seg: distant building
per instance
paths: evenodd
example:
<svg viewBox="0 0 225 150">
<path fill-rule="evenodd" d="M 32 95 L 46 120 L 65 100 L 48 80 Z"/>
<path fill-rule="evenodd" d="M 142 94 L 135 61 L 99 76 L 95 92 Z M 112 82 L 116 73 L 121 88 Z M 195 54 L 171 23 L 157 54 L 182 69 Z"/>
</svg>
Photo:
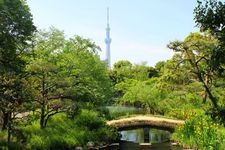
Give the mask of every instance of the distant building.
<svg viewBox="0 0 225 150">
<path fill-rule="evenodd" d="M 106 60 L 108 64 L 109 69 L 111 65 L 110 47 L 111 42 L 110 33 L 109 18 L 109 8 L 107 8 L 107 20 L 106 35 L 105 41 L 106 45 Z"/>
</svg>

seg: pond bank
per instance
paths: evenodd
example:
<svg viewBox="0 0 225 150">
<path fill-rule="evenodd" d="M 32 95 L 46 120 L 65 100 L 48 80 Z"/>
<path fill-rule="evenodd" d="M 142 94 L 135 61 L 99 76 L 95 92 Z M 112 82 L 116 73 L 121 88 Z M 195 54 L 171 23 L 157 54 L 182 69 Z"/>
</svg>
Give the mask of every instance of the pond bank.
<svg viewBox="0 0 225 150">
<path fill-rule="evenodd" d="M 96 147 L 88 148 L 88 150 L 169 150 L 167 149 L 174 150 L 183 150 L 183 148 L 181 146 L 177 145 L 172 145 L 172 143 L 171 142 L 159 143 L 154 144 L 144 143 L 138 143 L 127 141 L 120 141 L 119 143 L 115 143 L 108 145 L 100 147 Z"/>
</svg>

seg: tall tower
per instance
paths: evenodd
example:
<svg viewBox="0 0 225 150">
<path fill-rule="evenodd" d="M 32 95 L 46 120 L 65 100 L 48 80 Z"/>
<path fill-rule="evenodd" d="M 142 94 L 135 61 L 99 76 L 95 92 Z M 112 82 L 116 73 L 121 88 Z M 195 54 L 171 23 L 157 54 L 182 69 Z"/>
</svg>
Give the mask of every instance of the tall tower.
<svg viewBox="0 0 225 150">
<path fill-rule="evenodd" d="M 110 62 L 111 64 L 110 60 L 111 62 L 110 57 L 111 59 L 110 54 L 110 46 L 111 42 L 110 33 L 109 18 L 109 8 L 107 8 L 107 20 L 106 35 L 105 41 L 106 45 L 106 60 L 108 64 L 109 69 L 111 65 Z"/>
</svg>

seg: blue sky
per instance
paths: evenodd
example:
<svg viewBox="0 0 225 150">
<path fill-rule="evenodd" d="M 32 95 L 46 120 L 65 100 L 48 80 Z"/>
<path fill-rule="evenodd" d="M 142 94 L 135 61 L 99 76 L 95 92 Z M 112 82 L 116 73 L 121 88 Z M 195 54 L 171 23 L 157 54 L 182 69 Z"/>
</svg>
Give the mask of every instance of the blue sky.
<svg viewBox="0 0 225 150">
<path fill-rule="evenodd" d="M 105 45 L 104 41 L 105 37 L 106 19 L 106 8 L 110 7 L 110 23 L 112 43 L 111 44 L 111 58 L 112 64 L 120 60 L 128 60 L 134 64 L 138 64 L 146 61 L 148 65 L 153 66 L 159 61 L 171 58 L 173 52 L 165 46 L 171 41 L 178 40 L 182 40 L 191 32 L 199 31 L 195 26 L 193 10 L 196 5 L 196 0 L 115 0 L 27 0 L 29 6 L 33 15 L 34 22 L 38 29 L 47 29 L 52 26 L 64 31 L 68 38 L 74 35 L 79 35 L 85 38 L 89 38 L 102 48 L 102 52 L 100 52 L 101 59 L 105 59 Z"/>
</svg>

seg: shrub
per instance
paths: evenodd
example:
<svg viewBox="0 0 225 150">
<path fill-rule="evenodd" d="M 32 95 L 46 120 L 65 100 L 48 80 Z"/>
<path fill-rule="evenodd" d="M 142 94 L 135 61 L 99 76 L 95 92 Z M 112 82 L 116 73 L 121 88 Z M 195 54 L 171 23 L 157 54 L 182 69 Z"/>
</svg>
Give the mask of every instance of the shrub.
<svg viewBox="0 0 225 150">
<path fill-rule="evenodd" d="M 77 139 L 78 139 L 80 144 L 83 145 L 84 145 L 91 141 L 96 143 L 99 144 L 104 144 L 109 143 L 117 139 L 118 136 L 117 131 L 107 126 L 106 127 L 105 119 L 101 117 L 98 116 L 100 115 L 96 112 L 91 110 L 82 110 L 80 114 L 77 116 L 76 120 L 76 124 L 80 130 L 81 131 L 85 131 L 78 134 L 77 135 Z"/>
<path fill-rule="evenodd" d="M 105 122 L 105 120 L 101 117 L 99 117 L 97 112 L 90 110 L 84 110 L 86 109 L 82 110 L 80 115 L 78 115 L 76 120 L 76 124 L 81 127 L 88 128 L 86 129 L 93 131 L 91 130 L 95 130 L 103 126 L 104 126 Z"/>
<path fill-rule="evenodd" d="M 11 142 L 10 149 L 20 150 L 24 149 L 41 150 L 60 150 L 75 149 L 76 146 L 86 146 L 87 143 L 91 141 L 97 144 L 104 144 L 109 143 L 115 140 L 118 136 L 117 131 L 107 126 L 104 118 L 99 116 L 98 112 L 91 110 L 82 110 L 80 114 L 78 114 L 76 119 L 72 119 L 68 118 L 66 114 L 63 113 L 54 115 L 53 117 L 49 119 L 48 125 L 45 129 L 40 129 L 39 120 L 32 120 L 29 125 L 24 126 L 23 124 L 18 125 L 18 129 L 22 132 L 24 136 L 24 140 L 23 142 L 13 134 L 12 143 Z M 7 149 L 7 132 L 0 131 L 0 148 Z"/>
<path fill-rule="evenodd" d="M 26 147 L 28 149 L 40 150 L 57 149 L 67 149 L 75 147 L 78 143 L 76 139 L 76 134 L 78 131 L 73 120 L 68 119 L 65 114 L 60 114 L 53 116 L 49 121 L 49 122 L 48 126 L 44 129 L 40 129 L 38 119 L 37 121 L 33 121 L 32 124 L 25 127 L 22 127 L 22 129 L 27 138 Z"/>
<path fill-rule="evenodd" d="M 192 107 L 193 106 L 187 105 L 179 108 L 177 108 L 171 109 L 170 113 L 169 111 L 167 115 L 171 117 L 173 117 L 179 119 L 185 120 L 190 118 L 194 116 L 195 116 L 195 115 L 200 113 L 201 114 L 205 112 L 201 109 L 197 109 Z"/>
<path fill-rule="evenodd" d="M 225 133 L 224 129 L 221 128 L 219 124 L 214 123 L 210 117 L 203 114 L 199 114 L 194 116 L 189 119 L 186 120 L 184 125 L 179 127 L 173 135 L 173 138 L 178 141 L 186 145 L 188 145 L 194 147 L 205 150 L 221 150 L 225 149 L 224 145 L 225 141 Z"/>
<path fill-rule="evenodd" d="M 11 141 L 9 146 L 8 148 L 8 143 L 7 139 L 8 135 L 7 131 L 0 131 L 0 150 L 4 150 L 5 148 L 5 150 L 9 149 L 12 150 L 10 149 L 15 150 L 22 150 L 23 148 L 22 144 L 13 133 L 11 136 Z"/>
</svg>

